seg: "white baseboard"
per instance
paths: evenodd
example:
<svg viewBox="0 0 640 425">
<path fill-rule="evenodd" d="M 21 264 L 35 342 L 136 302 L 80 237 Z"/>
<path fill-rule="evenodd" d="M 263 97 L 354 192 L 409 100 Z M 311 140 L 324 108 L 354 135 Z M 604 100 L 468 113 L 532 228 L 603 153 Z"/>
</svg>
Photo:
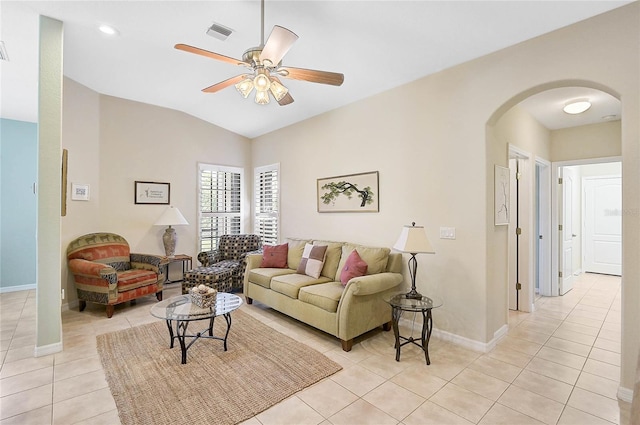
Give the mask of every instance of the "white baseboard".
<svg viewBox="0 0 640 425">
<path fill-rule="evenodd" d="M 486 343 L 484 343 L 441 330 L 434 327 L 432 331 L 432 336 L 435 336 L 447 342 L 450 342 L 475 351 L 486 353 L 492 350 L 496 346 L 498 341 L 506 335 L 508 331 L 508 325 L 505 324 L 495 332 L 492 340 Z M 408 320 L 403 318 L 402 320 L 409 322 Z"/>
<path fill-rule="evenodd" d="M 626 402 L 631 403 L 633 399 L 633 390 L 631 389 L 620 386 L 618 389 L 617 393 L 617 397 L 621 400 Z"/>
<path fill-rule="evenodd" d="M 0 287 L 0 293 L 5 293 L 21 291 L 30 290 L 35 290 L 36 288 L 36 284 L 27 284 L 29 285 L 24 285 L 5 287 Z"/>
<path fill-rule="evenodd" d="M 77 300 L 75 300 L 70 302 L 64 303 L 62 304 L 61 309 L 63 311 L 68 311 L 72 309 L 77 309 L 79 305 L 79 301 Z"/>
<path fill-rule="evenodd" d="M 40 357 L 48 355 L 57 353 L 63 351 L 63 345 L 61 341 L 57 343 L 51 344 L 44 346 L 36 346 L 34 350 L 34 357 Z"/>
</svg>

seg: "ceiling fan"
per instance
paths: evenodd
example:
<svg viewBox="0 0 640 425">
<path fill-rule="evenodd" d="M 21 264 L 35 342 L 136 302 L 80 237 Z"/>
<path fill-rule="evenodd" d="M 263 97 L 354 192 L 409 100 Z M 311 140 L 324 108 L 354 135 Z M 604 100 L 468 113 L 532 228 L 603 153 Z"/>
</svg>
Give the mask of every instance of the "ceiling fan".
<svg viewBox="0 0 640 425">
<path fill-rule="evenodd" d="M 269 91 L 281 106 L 289 104 L 294 101 L 288 90 L 282 83 L 279 77 L 337 86 L 341 85 L 344 80 L 344 75 L 340 73 L 282 66 L 282 59 L 298 38 L 296 34 L 281 26 L 275 25 L 265 44 L 264 39 L 264 0 L 261 0 L 261 42 L 259 46 L 250 48 L 245 51 L 241 60 L 184 44 L 176 44 L 174 48 L 251 69 L 251 73 L 241 74 L 210 86 L 201 91 L 208 93 L 215 93 L 233 84 L 246 99 L 255 87 L 256 91 L 255 102 L 259 104 L 269 104 Z"/>
</svg>

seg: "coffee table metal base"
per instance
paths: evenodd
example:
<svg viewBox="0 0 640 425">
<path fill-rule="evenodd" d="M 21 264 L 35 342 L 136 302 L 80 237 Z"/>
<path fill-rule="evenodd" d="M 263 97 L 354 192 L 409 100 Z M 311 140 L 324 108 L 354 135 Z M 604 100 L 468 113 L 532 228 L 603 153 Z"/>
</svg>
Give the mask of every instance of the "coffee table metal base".
<svg viewBox="0 0 640 425">
<path fill-rule="evenodd" d="M 187 331 L 190 320 L 165 320 L 169 331 L 170 339 L 170 348 L 174 348 L 174 341 L 176 338 L 179 342 L 181 350 L 181 364 L 186 364 L 187 360 L 187 351 L 199 338 L 216 339 L 224 342 L 223 343 L 224 351 L 227 351 L 227 338 L 229 334 L 232 322 L 230 312 L 222 315 L 224 317 L 227 324 L 227 328 L 224 337 L 216 336 L 213 333 L 214 322 L 216 316 L 211 317 L 209 320 L 209 327 L 195 334 L 187 334 Z M 173 327 L 173 322 L 175 322 L 175 334 Z M 187 338 L 193 338 L 187 343 Z"/>
</svg>

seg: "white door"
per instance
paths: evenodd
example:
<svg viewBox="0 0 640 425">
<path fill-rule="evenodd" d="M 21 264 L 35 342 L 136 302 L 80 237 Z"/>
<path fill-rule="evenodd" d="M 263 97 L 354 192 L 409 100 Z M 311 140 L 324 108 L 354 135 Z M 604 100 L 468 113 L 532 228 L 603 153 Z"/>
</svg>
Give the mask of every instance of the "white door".
<svg viewBox="0 0 640 425">
<path fill-rule="evenodd" d="M 586 272 L 590 272 L 617 275 L 621 275 L 621 243 L 622 239 L 621 230 L 622 220 L 621 177 L 592 177 L 584 179 L 585 209 L 585 249 L 584 268 Z"/>
<path fill-rule="evenodd" d="M 559 293 L 562 296 L 572 289 L 573 279 L 573 239 L 574 235 L 573 222 L 573 202 L 574 176 L 572 170 L 565 167 L 561 169 L 562 183 L 562 200 L 559 221 L 562 225 L 562 231 L 560 232 L 561 240 L 561 251 L 562 277 L 560 278 Z"/>
</svg>

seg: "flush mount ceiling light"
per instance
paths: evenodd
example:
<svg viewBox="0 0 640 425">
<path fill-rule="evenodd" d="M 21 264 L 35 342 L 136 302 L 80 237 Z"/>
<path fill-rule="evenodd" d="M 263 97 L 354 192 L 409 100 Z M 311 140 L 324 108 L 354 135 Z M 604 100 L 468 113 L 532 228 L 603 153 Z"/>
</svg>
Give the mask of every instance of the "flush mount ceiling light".
<svg viewBox="0 0 640 425">
<path fill-rule="evenodd" d="M 569 102 L 564 105 L 563 111 L 568 114 L 572 114 L 573 115 L 583 113 L 591 107 L 591 102 L 586 99 L 581 99 L 575 100 Z"/>
<path fill-rule="evenodd" d="M 101 24 L 98 28 L 100 32 L 107 35 L 114 36 L 119 34 L 118 30 L 111 26 L 106 24 Z"/>
</svg>

